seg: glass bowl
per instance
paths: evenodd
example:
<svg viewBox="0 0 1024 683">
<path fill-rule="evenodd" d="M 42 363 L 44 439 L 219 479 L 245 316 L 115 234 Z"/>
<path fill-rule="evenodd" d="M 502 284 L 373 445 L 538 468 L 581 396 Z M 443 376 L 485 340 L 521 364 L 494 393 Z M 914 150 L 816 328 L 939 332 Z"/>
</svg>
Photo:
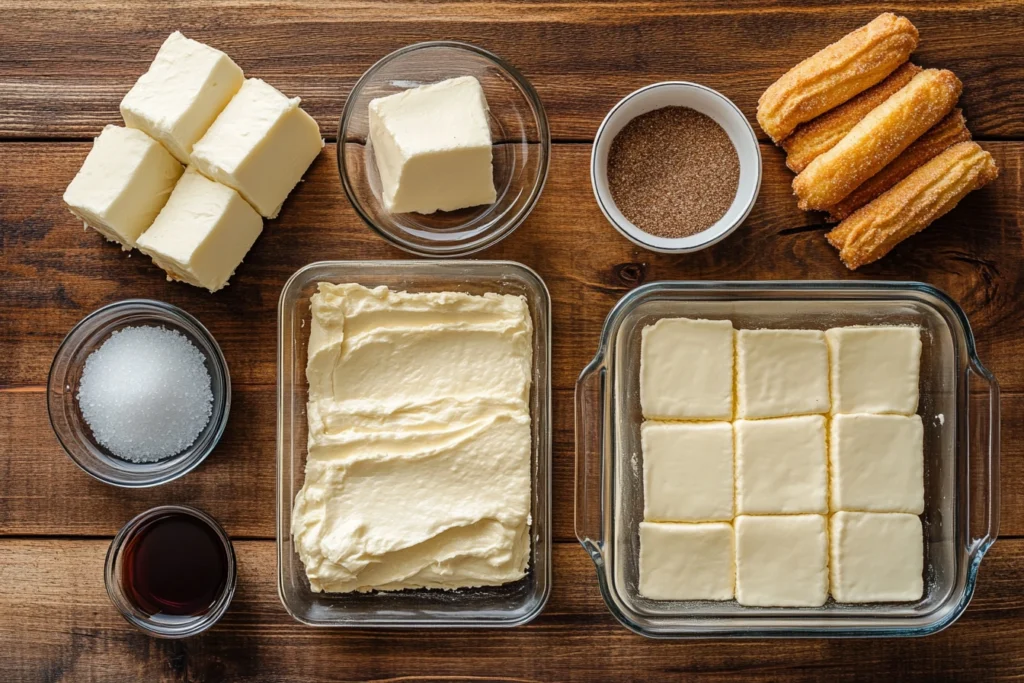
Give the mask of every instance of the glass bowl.
<svg viewBox="0 0 1024 683">
<path fill-rule="evenodd" d="M 179 478 L 199 465 L 217 445 L 227 424 L 231 395 L 228 367 L 218 344 L 206 328 L 195 318 L 177 307 L 155 300 L 132 299 L 113 303 L 98 309 L 81 320 L 67 335 L 58 349 L 51 366 L 47 389 L 47 404 L 51 425 L 61 445 L 74 462 L 87 473 L 99 480 L 119 487 L 136 488 L 156 486 Z M 210 420 L 191 446 L 177 455 L 154 462 L 138 463 L 117 457 L 96 441 L 78 406 L 77 396 L 86 359 L 115 332 L 126 327 L 142 325 L 159 326 L 180 332 L 203 354 L 210 377 L 213 402 Z"/>
<path fill-rule="evenodd" d="M 113 539 L 106 555 L 104 581 L 109 598 L 127 621 L 149 635 L 162 638 L 181 638 L 195 635 L 208 629 L 222 617 L 231 603 L 237 583 L 236 561 L 233 546 L 227 534 L 216 520 L 201 510 L 189 506 L 175 505 L 157 506 L 140 514 L 128 522 Z M 210 527 L 223 545 L 227 562 L 227 575 L 221 594 L 205 613 L 192 617 L 170 617 L 148 614 L 137 607 L 130 598 L 122 581 L 125 557 L 123 552 L 138 533 L 147 526 L 170 514 L 192 515 Z"/>
<path fill-rule="evenodd" d="M 382 237 L 405 251 L 428 257 L 450 257 L 468 255 L 493 245 L 513 232 L 525 219 L 538 200 L 546 180 L 550 151 L 550 136 L 545 111 L 532 85 L 513 67 L 488 51 L 465 43 L 436 41 L 410 45 L 386 56 L 369 69 L 354 86 L 343 111 L 338 134 L 337 153 L 339 170 L 344 190 L 359 216 Z M 384 207 L 379 176 L 369 136 L 368 106 L 371 100 L 430 83 L 465 75 L 477 77 L 488 101 L 493 150 L 494 179 L 497 198 L 494 204 L 426 215 L 413 213 L 391 214 Z"/>
<path fill-rule="evenodd" d="M 283 287 L 278 310 L 278 372 L 277 537 L 278 592 L 285 609 L 298 621 L 311 626 L 364 628 L 513 627 L 531 622 L 543 609 L 550 593 L 552 572 L 551 553 L 551 343 L 550 296 L 542 279 L 525 265 L 504 261 L 404 261 L 337 261 L 313 263 L 297 271 Z M 304 481 L 307 450 L 307 353 L 310 330 L 310 299 L 320 282 L 342 283 L 351 282 L 370 287 L 388 285 L 391 289 L 410 292 L 441 291 L 508 294 L 525 296 L 534 325 L 532 382 L 530 390 L 532 487 L 530 543 L 531 557 L 525 578 L 504 585 L 450 590 L 413 589 L 389 592 L 355 593 L 314 592 L 310 587 L 304 566 L 295 549 L 291 531 L 293 502 Z"/>
</svg>

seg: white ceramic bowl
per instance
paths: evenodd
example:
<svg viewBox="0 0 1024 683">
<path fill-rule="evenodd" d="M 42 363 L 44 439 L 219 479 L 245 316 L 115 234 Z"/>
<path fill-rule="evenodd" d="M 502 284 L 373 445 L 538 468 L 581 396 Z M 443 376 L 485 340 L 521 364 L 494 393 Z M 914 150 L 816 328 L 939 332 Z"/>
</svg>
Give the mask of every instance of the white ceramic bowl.
<svg viewBox="0 0 1024 683">
<path fill-rule="evenodd" d="M 591 159 L 591 180 L 597 202 L 609 222 L 630 241 L 649 250 L 665 253 L 684 253 L 698 251 L 720 241 L 736 229 L 748 216 L 758 196 L 762 172 L 761 155 L 756 135 L 746 118 L 734 103 L 716 91 L 698 84 L 686 82 L 663 82 L 646 86 L 625 97 L 610 110 L 597 131 Z M 740 172 L 737 193 L 730 207 L 719 221 L 702 232 L 687 237 L 669 238 L 654 236 L 640 229 L 626 218 L 614 203 L 608 186 L 607 161 L 612 141 L 627 123 L 638 116 L 668 106 L 689 107 L 712 118 L 726 131 L 739 156 Z"/>
</svg>

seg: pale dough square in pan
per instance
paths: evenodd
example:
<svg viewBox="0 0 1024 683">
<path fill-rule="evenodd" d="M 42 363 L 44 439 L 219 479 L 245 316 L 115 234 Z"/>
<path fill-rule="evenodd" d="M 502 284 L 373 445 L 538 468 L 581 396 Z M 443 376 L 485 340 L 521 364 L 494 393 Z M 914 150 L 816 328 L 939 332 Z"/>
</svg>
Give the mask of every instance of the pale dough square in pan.
<svg viewBox="0 0 1024 683">
<path fill-rule="evenodd" d="M 639 591 L 642 596 L 656 600 L 731 600 L 734 596 L 734 542 L 732 525 L 727 523 L 707 523 L 701 524 L 641 522 L 639 527 L 640 545 L 639 570 Z"/>
</svg>

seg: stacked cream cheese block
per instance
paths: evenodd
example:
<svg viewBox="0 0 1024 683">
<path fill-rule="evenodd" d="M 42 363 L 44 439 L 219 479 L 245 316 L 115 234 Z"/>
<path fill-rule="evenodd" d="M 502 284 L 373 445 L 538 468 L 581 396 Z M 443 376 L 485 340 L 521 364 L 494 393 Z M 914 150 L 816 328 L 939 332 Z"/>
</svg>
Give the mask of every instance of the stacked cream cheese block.
<svg viewBox="0 0 1024 683">
<path fill-rule="evenodd" d="M 64 200 L 76 216 L 127 251 L 137 247 L 173 278 L 214 291 L 224 287 L 262 230 L 264 218 L 273 218 L 324 144 L 315 121 L 299 107 L 299 98 L 288 98 L 262 80 L 244 77 L 243 72 L 225 53 L 173 32 L 165 41 L 147 72 L 141 76 L 119 105 L 126 127 L 107 126 L 97 138 L 81 169 L 64 193 Z"/>
<path fill-rule="evenodd" d="M 827 330 L 735 330 L 731 322 L 665 318 L 643 330 L 640 379 L 645 518 L 640 524 L 639 593 L 654 600 L 735 600 L 743 606 L 823 606 L 830 594 L 836 602 L 860 603 L 919 600 L 923 592 L 923 535 L 920 515 L 924 511 L 923 426 L 917 413 L 921 339 L 917 327 L 846 327 Z"/>
<path fill-rule="evenodd" d="M 526 300 L 518 296 L 445 292 L 409 293 L 355 285 L 321 283 L 311 299 L 312 319 L 308 352 L 308 450 L 304 484 L 294 500 L 291 532 L 313 591 L 342 592 L 420 588 L 450 589 L 504 584 L 524 577 L 530 557 L 531 493 L 531 422 L 529 400 L 532 377 L 532 321 Z"/>
<path fill-rule="evenodd" d="M 386 211 L 393 213 L 413 212 L 427 214 L 495 203 L 496 197 L 492 164 L 492 141 L 488 119 L 488 105 L 481 85 L 475 77 L 464 76 L 422 86 L 372 100 L 369 105 L 369 134 L 382 187 L 382 198 Z"/>
</svg>

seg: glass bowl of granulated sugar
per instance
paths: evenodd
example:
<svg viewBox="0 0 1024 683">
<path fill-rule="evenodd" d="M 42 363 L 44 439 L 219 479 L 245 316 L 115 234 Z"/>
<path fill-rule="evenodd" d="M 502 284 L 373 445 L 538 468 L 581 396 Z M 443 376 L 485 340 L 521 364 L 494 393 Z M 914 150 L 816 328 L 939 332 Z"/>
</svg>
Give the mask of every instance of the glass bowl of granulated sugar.
<svg viewBox="0 0 1024 683">
<path fill-rule="evenodd" d="M 231 389 L 227 364 L 215 339 L 199 321 L 181 309 L 159 301 L 136 299 L 112 303 L 89 314 L 70 331 L 55 355 L 48 380 L 47 403 L 51 424 L 61 445 L 76 464 L 96 479 L 116 486 L 134 488 L 155 486 L 179 478 L 199 465 L 217 445 L 224 431 L 230 410 Z"/>
<path fill-rule="evenodd" d="M 598 129 L 591 157 L 591 179 L 598 205 L 610 223 L 630 241 L 652 251 L 670 253 L 694 252 L 719 242 L 741 225 L 753 208 L 761 183 L 761 156 L 755 133 L 743 113 L 727 98 L 706 86 L 685 82 L 663 82 L 647 86 L 628 95 L 612 108 Z"/>
</svg>

